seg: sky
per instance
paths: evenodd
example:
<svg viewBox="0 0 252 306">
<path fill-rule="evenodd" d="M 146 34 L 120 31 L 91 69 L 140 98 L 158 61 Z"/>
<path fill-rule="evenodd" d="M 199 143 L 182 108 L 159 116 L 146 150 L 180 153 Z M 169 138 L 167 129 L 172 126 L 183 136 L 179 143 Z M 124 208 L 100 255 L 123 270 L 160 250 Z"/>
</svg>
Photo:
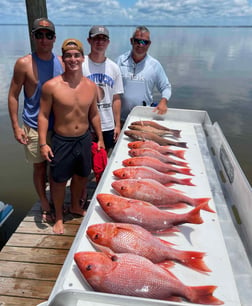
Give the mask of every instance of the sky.
<svg viewBox="0 0 252 306">
<path fill-rule="evenodd" d="M 110 25 L 165 25 L 178 26 L 189 25 L 206 26 L 210 25 L 221 26 L 252 26 L 252 0 L 76 0 L 72 1 L 66 0 L 46 0 L 48 18 L 56 24 L 68 25 L 72 24 L 89 25 L 97 24 Z M 1 0 L 0 23 L 5 24 L 27 24 L 26 0 Z"/>
</svg>

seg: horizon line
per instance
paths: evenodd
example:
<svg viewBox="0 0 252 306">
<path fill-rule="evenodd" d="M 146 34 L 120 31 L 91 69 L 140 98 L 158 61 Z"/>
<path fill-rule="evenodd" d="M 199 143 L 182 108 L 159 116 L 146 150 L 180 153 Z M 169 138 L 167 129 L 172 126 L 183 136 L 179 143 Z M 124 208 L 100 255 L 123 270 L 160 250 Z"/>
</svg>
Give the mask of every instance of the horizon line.
<svg viewBox="0 0 252 306">
<path fill-rule="evenodd" d="M 164 25 L 159 25 L 147 24 L 144 26 L 151 27 L 190 27 L 195 28 L 197 27 L 216 28 L 220 27 L 225 28 L 235 28 L 239 27 L 244 28 L 248 28 L 252 27 L 252 25 L 168 25 L 170 24 Z M 140 25 L 138 24 L 116 24 L 118 25 L 112 24 L 104 24 L 104 26 L 113 27 L 135 27 Z M 0 26 L 6 26 L 4 25 L 11 26 L 28 26 L 28 23 L 0 23 Z M 55 26 L 82 26 L 86 27 L 94 25 L 92 24 L 59 24 L 55 23 Z"/>
</svg>

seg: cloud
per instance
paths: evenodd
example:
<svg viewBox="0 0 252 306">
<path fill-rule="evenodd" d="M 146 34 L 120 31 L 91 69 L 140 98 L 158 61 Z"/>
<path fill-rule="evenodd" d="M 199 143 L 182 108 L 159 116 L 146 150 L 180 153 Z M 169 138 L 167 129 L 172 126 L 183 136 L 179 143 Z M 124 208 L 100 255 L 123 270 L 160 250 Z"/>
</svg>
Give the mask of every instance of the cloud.
<svg viewBox="0 0 252 306">
<path fill-rule="evenodd" d="M 46 0 L 48 16 L 56 23 L 61 24 L 109 24 L 113 25 L 128 24 L 142 24 L 165 25 L 252 25 L 252 9 L 250 0 L 177 0 L 141 0 L 131 1 L 132 4 L 130 8 L 128 3 L 124 5 L 124 0 L 99 0 L 95 1 L 91 0 L 78 0 L 71 2 L 64 0 L 60 1 L 56 0 Z M 0 16 L 2 23 L 27 23 L 25 0 L 2 0 Z"/>
</svg>

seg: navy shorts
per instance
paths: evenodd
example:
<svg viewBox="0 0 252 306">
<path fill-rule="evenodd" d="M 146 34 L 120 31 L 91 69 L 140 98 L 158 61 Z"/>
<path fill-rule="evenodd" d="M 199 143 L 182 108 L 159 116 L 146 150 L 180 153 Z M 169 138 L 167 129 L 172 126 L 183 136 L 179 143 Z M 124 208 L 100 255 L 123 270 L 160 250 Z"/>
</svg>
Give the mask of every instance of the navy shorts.
<svg viewBox="0 0 252 306">
<path fill-rule="evenodd" d="M 92 139 L 91 135 L 88 130 L 84 135 L 77 137 L 67 137 L 63 136 L 53 133 L 51 141 L 52 143 L 52 149 L 54 156 L 50 164 L 50 168 L 52 177 L 55 182 L 65 182 L 71 178 L 75 174 L 82 177 L 88 177 L 91 171 L 92 164 L 92 160 L 91 149 Z"/>
</svg>

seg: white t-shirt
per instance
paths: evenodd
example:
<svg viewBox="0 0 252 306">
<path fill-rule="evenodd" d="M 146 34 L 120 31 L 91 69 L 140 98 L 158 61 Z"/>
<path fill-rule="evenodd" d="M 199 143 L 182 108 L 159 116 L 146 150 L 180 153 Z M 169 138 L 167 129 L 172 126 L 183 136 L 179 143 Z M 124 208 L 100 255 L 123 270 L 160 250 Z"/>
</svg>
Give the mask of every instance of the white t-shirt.
<svg viewBox="0 0 252 306">
<path fill-rule="evenodd" d="M 106 131 L 113 130 L 115 125 L 112 106 L 113 100 L 113 96 L 116 94 L 120 94 L 124 92 L 123 88 L 123 84 L 120 70 L 119 66 L 114 62 L 108 58 L 102 63 L 94 63 L 86 54 L 85 60 L 82 66 L 83 75 L 87 77 L 95 83 L 99 87 L 100 91 L 100 98 L 97 103 L 100 115 L 102 131 Z"/>
</svg>

